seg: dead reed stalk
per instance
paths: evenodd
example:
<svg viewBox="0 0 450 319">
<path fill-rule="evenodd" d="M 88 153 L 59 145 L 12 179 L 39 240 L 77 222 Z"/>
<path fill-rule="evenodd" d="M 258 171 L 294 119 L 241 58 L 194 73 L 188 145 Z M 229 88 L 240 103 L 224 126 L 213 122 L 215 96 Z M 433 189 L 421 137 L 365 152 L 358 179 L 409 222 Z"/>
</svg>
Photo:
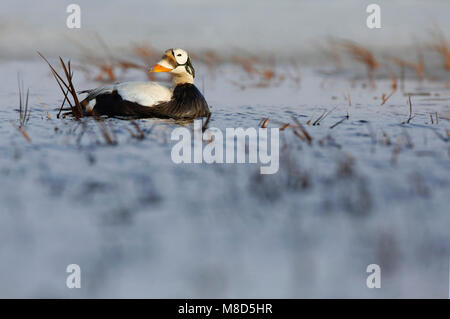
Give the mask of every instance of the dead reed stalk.
<svg viewBox="0 0 450 319">
<path fill-rule="evenodd" d="M 303 141 L 307 140 L 308 144 L 311 144 L 313 139 L 312 138 L 311 136 L 304 127 L 298 120 L 298 119 L 293 116 L 292 117 L 293 121 L 295 122 L 296 126 L 293 126 L 293 130 L 294 134 L 298 137 Z"/>
<path fill-rule="evenodd" d="M 108 127 L 105 122 L 101 116 L 99 116 L 93 112 L 93 115 L 97 124 L 98 124 L 100 131 L 102 134 L 105 140 L 108 145 L 117 145 L 117 140 L 114 135 L 115 134 L 111 133 Z"/>
<path fill-rule="evenodd" d="M 352 105 L 351 97 L 349 93 L 346 95 L 344 93 L 344 100 L 345 98 L 348 102 L 348 106 L 351 107 Z"/>
<path fill-rule="evenodd" d="M 312 125 L 314 126 L 319 125 L 320 125 L 320 122 L 326 118 L 329 114 L 337 108 L 338 107 L 335 107 L 329 111 L 324 111 L 320 117 L 314 121 Z"/>
<path fill-rule="evenodd" d="M 50 120 L 51 118 L 51 116 L 49 112 L 47 107 L 45 105 L 42 100 L 38 95 L 37 97 L 41 105 L 46 113 L 47 119 Z"/>
<path fill-rule="evenodd" d="M 414 115 L 412 115 L 412 106 L 411 97 L 409 94 L 408 98 L 409 108 L 409 115 L 408 119 L 404 122 L 401 123 L 403 124 L 409 124 L 411 120 L 416 116 Z"/>
<path fill-rule="evenodd" d="M 372 88 L 375 88 L 374 75 L 374 71 L 379 67 L 379 63 L 375 57 L 368 49 L 357 43 L 349 40 L 341 40 L 340 45 L 357 61 L 362 63 L 366 66 L 368 78 Z"/>
<path fill-rule="evenodd" d="M 383 106 L 387 101 L 395 92 L 395 90 L 393 90 L 390 94 L 386 96 L 387 95 L 383 93 L 381 98 L 382 102 L 381 101 L 381 106 Z"/>
<path fill-rule="evenodd" d="M 394 91 L 396 91 L 398 86 L 397 83 L 397 78 L 391 68 L 387 65 L 385 65 L 386 68 L 391 78 L 391 89 Z"/>
<path fill-rule="evenodd" d="M 401 58 L 393 56 L 387 56 L 387 58 L 400 67 L 403 73 L 405 68 L 406 69 L 411 69 L 415 71 L 417 78 L 420 84 L 423 80 L 425 75 L 425 65 L 422 53 L 418 53 L 418 61 L 416 62 L 411 62 Z"/>
<path fill-rule="evenodd" d="M 436 26 L 435 29 L 430 31 L 431 35 L 435 38 L 436 42 L 436 43 L 430 45 L 429 47 L 433 50 L 442 55 L 444 62 L 444 66 L 445 70 L 450 71 L 450 47 L 442 32 L 440 28 Z"/>
<path fill-rule="evenodd" d="M 137 133 L 137 138 L 139 139 L 143 139 L 145 138 L 145 134 L 144 133 L 137 122 L 134 120 L 132 120 L 131 123 L 135 128 L 138 134 Z"/>
<path fill-rule="evenodd" d="M 262 128 L 266 128 L 269 121 L 269 118 L 265 118 L 259 123 L 261 123 L 260 126 Z"/>
</svg>

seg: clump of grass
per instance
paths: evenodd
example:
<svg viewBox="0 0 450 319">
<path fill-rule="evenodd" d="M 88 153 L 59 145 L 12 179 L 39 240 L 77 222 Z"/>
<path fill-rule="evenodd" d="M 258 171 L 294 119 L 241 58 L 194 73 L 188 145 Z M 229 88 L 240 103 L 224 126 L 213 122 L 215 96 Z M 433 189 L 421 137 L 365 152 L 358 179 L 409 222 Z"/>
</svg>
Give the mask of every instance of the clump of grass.
<svg viewBox="0 0 450 319">
<path fill-rule="evenodd" d="M 355 175 L 355 160 L 353 156 L 349 154 L 346 154 L 346 156 L 338 162 L 337 172 L 337 176 L 343 178 L 345 178 L 350 177 Z"/>
<path fill-rule="evenodd" d="M 404 69 L 411 69 L 415 71 L 419 83 L 422 83 L 425 75 L 425 65 L 422 53 L 418 53 L 418 58 L 417 62 L 414 62 L 408 61 L 399 57 L 391 56 L 387 56 L 387 58 L 395 64 L 399 66 L 403 72 Z"/>
<path fill-rule="evenodd" d="M 50 68 L 50 69 L 64 96 L 64 98 L 57 117 L 59 118 L 60 114 L 63 109 L 65 102 L 69 104 L 71 111 L 70 113 L 79 121 L 83 116 L 82 107 L 78 98 L 77 91 L 76 91 L 72 81 L 73 76 L 73 72 L 71 68 L 71 64 L 70 60 L 66 63 L 60 56 L 59 59 L 61 66 L 64 71 L 65 80 L 62 76 L 61 77 L 55 69 L 43 55 L 39 51 L 38 54 L 43 58 Z M 117 140 L 112 132 L 111 133 L 103 118 L 94 113 L 94 117 L 107 144 L 112 145 L 117 145 Z M 73 98 L 71 102 L 70 96 Z"/>
<path fill-rule="evenodd" d="M 64 96 L 64 98 L 57 117 L 59 117 L 66 101 L 69 104 L 72 114 L 77 120 L 83 117 L 82 107 L 80 103 L 75 89 L 72 81 L 73 75 L 71 68 L 71 64 L 70 59 L 66 64 L 60 56 L 59 58 L 60 62 L 63 69 L 64 70 L 65 80 L 58 74 L 54 68 L 44 56 L 39 52 L 38 53 L 44 60 L 48 65 L 54 77 Z M 73 100 L 71 101 L 69 97 L 69 92 Z"/>
</svg>

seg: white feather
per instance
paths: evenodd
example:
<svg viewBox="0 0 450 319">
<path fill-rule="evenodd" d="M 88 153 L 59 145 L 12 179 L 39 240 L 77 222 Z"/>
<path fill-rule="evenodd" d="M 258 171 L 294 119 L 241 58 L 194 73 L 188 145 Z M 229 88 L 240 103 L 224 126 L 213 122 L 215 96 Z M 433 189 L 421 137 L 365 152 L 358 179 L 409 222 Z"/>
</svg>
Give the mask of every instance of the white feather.
<svg viewBox="0 0 450 319">
<path fill-rule="evenodd" d="M 91 100 L 90 100 L 86 108 L 87 113 L 88 112 L 92 112 L 92 111 L 94 108 L 96 104 L 96 100 L 95 98 Z"/>
<path fill-rule="evenodd" d="M 155 82 L 125 82 L 121 83 L 117 83 L 82 92 L 80 93 L 88 93 L 87 99 L 90 101 L 94 101 L 97 96 L 101 94 L 110 93 L 117 89 L 118 94 L 125 100 L 137 103 L 141 105 L 150 107 L 162 102 L 169 101 L 172 96 L 172 91 L 167 87 Z M 89 102 L 88 108 L 95 106 L 95 101 L 92 105 Z"/>
<path fill-rule="evenodd" d="M 172 91 L 168 88 L 164 86 L 154 82 L 129 82 L 127 83 L 122 83 L 117 86 L 117 90 L 119 95 L 125 100 L 137 103 L 144 106 L 152 106 L 160 102 L 164 102 L 170 100 L 172 96 Z"/>
</svg>

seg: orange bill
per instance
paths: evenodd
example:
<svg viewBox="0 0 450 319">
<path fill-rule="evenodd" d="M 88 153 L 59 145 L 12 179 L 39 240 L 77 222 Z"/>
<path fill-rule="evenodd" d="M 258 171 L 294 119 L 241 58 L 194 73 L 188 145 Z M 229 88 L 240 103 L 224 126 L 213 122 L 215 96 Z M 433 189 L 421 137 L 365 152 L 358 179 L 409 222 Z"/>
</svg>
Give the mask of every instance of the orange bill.
<svg viewBox="0 0 450 319">
<path fill-rule="evenodd" d="M 155 64 L 151 70 L 151 72 L 169 72 L 173 70 L 168 68 L 167 68 L 159 64 Z"/>
</svg>

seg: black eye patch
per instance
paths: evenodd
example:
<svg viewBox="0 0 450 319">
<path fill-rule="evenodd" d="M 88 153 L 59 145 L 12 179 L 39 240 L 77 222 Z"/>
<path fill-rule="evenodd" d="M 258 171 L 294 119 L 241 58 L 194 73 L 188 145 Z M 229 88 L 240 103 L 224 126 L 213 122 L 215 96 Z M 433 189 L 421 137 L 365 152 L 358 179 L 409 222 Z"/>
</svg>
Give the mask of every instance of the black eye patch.
<svg viewBox="0 0 450 319">
<path fill-rule="evenodd" d="M 182 54 L 177 54 L 177 56 L 182 56 Z"/>
</svg>

